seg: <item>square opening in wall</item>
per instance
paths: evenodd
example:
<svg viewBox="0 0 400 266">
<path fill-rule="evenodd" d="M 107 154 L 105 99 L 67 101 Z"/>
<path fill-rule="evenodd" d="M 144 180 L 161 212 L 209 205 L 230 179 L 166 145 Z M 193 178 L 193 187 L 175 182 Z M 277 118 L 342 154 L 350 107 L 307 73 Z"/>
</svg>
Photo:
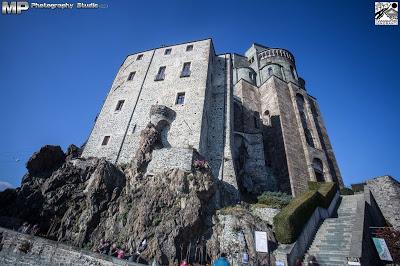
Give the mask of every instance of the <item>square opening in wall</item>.
<svg viewBox="0 0 400 266">
<path fill-rule="evenodd" d="M 189 77 L 191 73 L 190 69 L 191 63 L 192 62 L 185 62 L 183 66 L 182 71 L 180 77 Z"/>
<path fill-rule="evenodd" d="M 165 76 L 165 74 L 166 66 L 161 66 L 163 67 L 160 67 L 158 72 L 155 78 L 155 81 L 159 81 L 164 80 Z"/>
<path fill-rule="evenodd" d="M 127 80 L 130 81 L 133 79 L 136 73 L 137 72 L 130 72 L 130 73 Z"/>
<path fill-rule="evenodd" d="M 187 45 L 186 50 L 187 51 L 192 51 L 193 49 L 193 45 Z"/>
<path fill-rule="evenodd" d="M 176 104 L 184 104 L 185 98 L 185 93 L 183 92 L 179 93 L 178 92 L 176 99 Z"/>
<path fill-rule="evenodd" d="M 118 101 L 115 111 L 120 111 L 122 108 L 125 100 L 122 100 Z"/>
<path fill-rule="evenodd" d="M 102 145 L 102 146 L 106 146 L 108 144 L 110 137 L 111 136 L 106 136 L 103 138 Z"/>
</svg>

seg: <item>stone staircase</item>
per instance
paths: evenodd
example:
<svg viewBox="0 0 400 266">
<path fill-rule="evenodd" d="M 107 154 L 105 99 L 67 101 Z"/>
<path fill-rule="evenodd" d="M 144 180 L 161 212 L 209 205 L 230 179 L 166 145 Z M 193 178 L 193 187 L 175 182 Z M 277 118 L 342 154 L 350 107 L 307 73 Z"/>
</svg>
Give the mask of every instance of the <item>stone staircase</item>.
<svg viewBox="0 0 400 266">
<path fill-rule="evenodd" d="M 319 265 L 327 265 L 331 266 L 342 265 L 347 265 L 347 259 L 350 250 L 352 230 L 356 215 L 357 201 L 363 197 L 363 193 L 358 195 L 342 196 L 335 217 L 325 219 L 318 230 L 312 243 L 305 257 L 304 262 L 308 261 L 309 256 L 314 255 Z"/>
</svg>

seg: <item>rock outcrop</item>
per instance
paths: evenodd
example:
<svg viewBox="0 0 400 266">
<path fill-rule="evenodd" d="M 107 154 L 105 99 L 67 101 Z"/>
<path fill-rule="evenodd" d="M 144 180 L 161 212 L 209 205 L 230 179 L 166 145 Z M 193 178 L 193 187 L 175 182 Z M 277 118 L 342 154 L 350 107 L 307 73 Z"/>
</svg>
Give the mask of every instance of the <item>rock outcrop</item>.
<svg viewBox="0 0 400 266">
<path fill-rule="evenodd" d="M 20 188 L 0 193 L 0 216 L 8 216 L 39 225 L 41 229 L 41 234 L 50 239 L 64 242 L 75 246 L 90 248 L 97 246 L 101 239 L 108 239 L 126 250 L 135 250 L 142 240 L 146 238 L 148 245 L 142 255 L 143 259 L 148 261 L 154 258 L 163 265 L 171 265 L 180 260 L 183 254 L 190 253 L 190 245 L 201 237 L 207 229 L 206 223 L 212 214 L 211 200 L 216 190 L 216 183 L 208 167 L 193 167 L 193 171 L 187 172 L 177 169 L 166 169 L 165 172 L 154 175 L 144 175 L 146 162 L 150 157 L 158 136 L 156 127 L 150 125 L 143 133 L 143 150 L 139 151 L 132 163 L 123 170 L 104 159 L 94 158 L 77 158 L 78 150 L 72 147 L 65 156 L 60 147 L 48 146 L 44 147 L 29 160 L 29 172 L 24 177 Z M 133 178 L 132 173 L 140 173 L 140 178 L 134 178 L 128 186 L 127 178 Z"/>
<path fill-rule="evenodd" d="M 215 257 L 222 252 L 229 254 L 229 259 L 233 265 L 242 265 L 243 253 L 247 254 L 249 262 L 249 265 L 258 265 L 262 266 L 267 265 L 271 265 L 271 258 L 269 258 L 267 253 L 260 253 L 255 251 L 255 246 L 254 231 L 260 231 L 267 232 L 269 250 L 275 249 L 277 245 L 275 238 L 272 231 L 272 226 L 269 224 L 267 219 L 262 219 L 263 215 L 259 215 L 263 212 L 261 210 L 256 216 L 253 209 L 246 205 L 235 205 L 237 206 L 227 207 L 219 210 L 213 218 L 213 233 L 211 237 L 207 242 L 208 252 L 212 257 Z"/>
<path fill-rule="evenodd" d="M 52 172 L 52 170 L 56 169 L 62 165 L 65 161 L 65 154 L 59 146 L 47 145 L 40 149 L 40 151 L 34 153 L 28 161 L 26 165 L 28 172 L 32 175 L 47 174 Z"/>
</svg>

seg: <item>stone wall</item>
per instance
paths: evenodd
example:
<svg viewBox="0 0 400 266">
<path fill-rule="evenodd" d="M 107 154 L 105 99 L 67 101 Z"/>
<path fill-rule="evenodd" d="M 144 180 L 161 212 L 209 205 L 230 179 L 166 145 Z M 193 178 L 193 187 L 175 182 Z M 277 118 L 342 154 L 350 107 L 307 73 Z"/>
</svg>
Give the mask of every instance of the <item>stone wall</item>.
<svg viewBox="0 0 400 266">
<path fill-rule="evenodd" d="M 170 125 L 166 134 L 168 145 L 175 148 L 200 148 L 200 141 L 204 103 L 207 86 L 210 53 L 215 54 L 211 47 L 211 39 L 160 48 L 128 56 L 119 71 L 88 141 L 82 156 L 87 157 L 91 156 L 100 157 L 105 157 L 113 162 L 125 163 L 130 161 L 138 146 L 140 133 L 146 126 L 150 120 L 149 114 L 152 104 L 164 105 L 175 111 L 176 116 Z M 184 62 L 191 62 L 190 75 L 186 77 L 181 76 Z M 160 67 L 166 67 L 163 80 L 157 80 L 156 76 Z M 185 93 L 184 104 L 176 104 L 177 93 Z M 125 100 L 121 110 L 114 111 L 119 100 Z M 109 144 L 101 145 L 104 136 L 110 136 Z M 129 73 L 137 71 L 131 82 L 127 80 Z M 193 50 L 186 51 L 187 45 L 193 45 Z M 165 49 L 171 49 L 171 54 L 165 54 Z M 143 55 L 142 60 L 137 60 L 139 55 Z"/>
<path fill-rule="evenodd" d="M 104 266 L 121 265 L 125 265 L 138 266 L 143 264 L 132 263 L 108 256 L 81 249 L 64 244 L 39 237 L 23 234 L 0 227 L 0 265 L 39 265 L 43 266 L 66 265 L 76 266 L 87 265 L 100 265 Z M 29 250 L 22 251 L 25 245 Z"/>
<path fill-rule="evenodd" d="M 369 189 L 373 194 L 374 197 L 386 220 L 393 226 L 398 229 L 400 229 L 400 183 L 391 176 L 381 176 L 367 181 L 366 184 Z"/>
</svg>

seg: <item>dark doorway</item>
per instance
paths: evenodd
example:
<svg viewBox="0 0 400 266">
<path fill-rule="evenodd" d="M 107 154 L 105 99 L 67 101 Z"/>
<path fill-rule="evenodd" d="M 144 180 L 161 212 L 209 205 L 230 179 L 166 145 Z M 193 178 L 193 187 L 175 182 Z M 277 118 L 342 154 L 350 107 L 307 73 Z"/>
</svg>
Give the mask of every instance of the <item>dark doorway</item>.
<svg viewBox="0 0 400 266">
<path fill-rule="evenodd" d="M 313 167 L 317 183 L 318 182 L 325 182 L 325 180 L 323 172 L 323 165 L 321 160 L 317 158 L 314 158 L 313 163 Z"/>
</svg>

